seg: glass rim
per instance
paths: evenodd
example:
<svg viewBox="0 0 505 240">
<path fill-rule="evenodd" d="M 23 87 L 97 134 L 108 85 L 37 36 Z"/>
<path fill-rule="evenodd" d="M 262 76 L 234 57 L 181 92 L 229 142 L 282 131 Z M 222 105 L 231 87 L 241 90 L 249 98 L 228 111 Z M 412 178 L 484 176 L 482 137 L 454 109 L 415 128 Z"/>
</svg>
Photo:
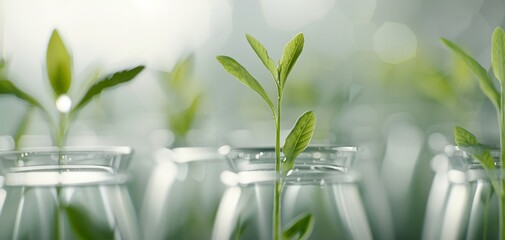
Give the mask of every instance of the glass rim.
<svg viewBox="0 0 505 240">
<path fill-rule="evenodd" d="M 315 151 L 338 151 L 353 152 L 357 152 L 359 148 L 358 146 L 348 145 L 322 145 L 320 146 L 316 145 L 309 145 L 303 152 L 305 153 Z M 259 151 L 266 152 L 274 152 L 276 147 L 228 147 L 229 148 L 223 151 L 219 150 L 221 154 L 226 155 L 232 152 L 255 152 Z M 224 146 L 219 149 L 222 149 L 226 146 Z M 282 155 L 282 151 L 281 149 L 281 153 Z"/>
<path fill-rule="evenodd" d="M 65 153 L 74 152 L 76 153 L 81 152 L 108 152 L 120 154 L 125 155 L 130 155 L 134 152 L 132 147 L 126 146 L 65 146 L 60 148 L 53 146 L 49 146 L 47 147 L 31 147 L 15 149 L 8 150 L 4 150 L 0 151 L 0 157 L 4 156 L 20 154 L 29 152 L 32 153 L 50 153 L 67 152 Z"/>
</svg>

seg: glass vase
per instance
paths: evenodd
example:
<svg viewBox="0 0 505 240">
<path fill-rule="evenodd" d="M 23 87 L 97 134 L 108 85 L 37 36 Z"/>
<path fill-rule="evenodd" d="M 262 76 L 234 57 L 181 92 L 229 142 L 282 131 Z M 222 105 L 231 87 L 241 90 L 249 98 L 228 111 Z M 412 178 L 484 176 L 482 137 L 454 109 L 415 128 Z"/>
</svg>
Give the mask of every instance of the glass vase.
<svg viewBox="0 0 505 240">
<path fill-rule="evenodd" d="M 226 187 L 220 180 L 220 174 L 229 167 L 223 156 L 218 153 L 218 148 L 210 147 L 180 147 L 172 149 L 162 149 L 155 155 L 156 163 L 149 180 L 142 209 L 142 223 L 144 231 L 144 239 L 177 239 L 181 240 L 210 239 L 214 220 L 221 197 Z"/>
<path fill-rule="evenodd" d="M 139 239 L 139 233 L 134 210 L 125 184 L 127 180 L 126 170 L 132 151 L 129 147 L 104 147 L 102 148 L 42 148 L 0 152 L 0 239 Z"/>
<path fill-rule="evenodd" d="M 281 224 L 284 228 L 295 219 L 305 214 L 312 214 L 314 221 L 314 226 L 309 239 L 372 239 L 373 235 L 358 185 L 360 178 L 353 166 L 357 158 L 357 147 L 309 147 L 296 158 L 294 171 L 285 178 L 285 184 L 281 199 Z M 214 227 L 213 239 L 272 239 L 272 229 L 274 190 L 274 167 L 275 152 L 273 148 L 241 148 L 231 150 L 226 154 L 234 171 L 224 173 L 222 179 L 229 187 L 222 198 Z"/>
<path fill-rule="evenodd" d="M 423 234 L 423 239 L 500 239 L 500 210 L 498 202 L 500 196 L 498 196 L 493 188 L 492 184 L 501 184 L 502 180 L 501 173 L 497 170 L 491 170 L 485 171 L 481 163 L 465 150 L 454 146 L 447 146 L 444 154 L 439 155 L 434 159 L 437 163 L 433 165 L 437 171 L 432 187 L 428 203 Z M 494 160 L 495 166 L 499 166 L 499 149 L 491 149 L 491 154 Z"/>
</svg>

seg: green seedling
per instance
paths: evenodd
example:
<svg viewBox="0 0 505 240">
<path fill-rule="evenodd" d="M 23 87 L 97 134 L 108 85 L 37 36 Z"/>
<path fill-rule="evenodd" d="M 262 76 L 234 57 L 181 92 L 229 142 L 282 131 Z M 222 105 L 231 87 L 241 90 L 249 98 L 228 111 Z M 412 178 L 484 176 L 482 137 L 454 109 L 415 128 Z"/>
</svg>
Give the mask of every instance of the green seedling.
<svg viewBox="0 0 505 240">
<path fill-rule="evenodd" d="M 283 97 L 283 91 L 287 78 L 303 49 L 304 43 L 304 36 L 300 32 L 285 45 L 282 56 L 278 62 L 277 67 L 265 48 L 258 40 L 247 34 L 246 37 L 250 45 L 272 76 L 277 88 L 277 104 L 275 106 L 262 86 L 245 68 L 232 58 L 227 56 L 217 56 L 217 60 L 221 63 L 225 70 L 245 85 L 260 95 L 272 112 L 275 125 L 275 179 L 273 221 L 273 238 L 274 240 L 296 237 L 299 239 L 303 239 L 310 235 L 312 229 L 313 221 L 312 215 L 308 215 L 299 219 L 290 225 L 286 230 L 282 231 L 281 226 L 281 197 L 284 185 L 284 180 L 294 169 L 296 157 L 307 148 L 310 142 L 315 128 L 316 118 L 313 111 L 306 112 L 301 115 L 288 135 L 282 149 L 285 158 L 281 159 L 280 135 L 281 127 L 281 104 Z"/>
<path fill-rule="evenodd" d="M 72 58 L 57 30 L 53 30 L 47 47 L 46 56 L 46 68 L 47 78 L 51 87 L 51 92 L 54 100 L 53 105 L 54 109 L 48 108 L 42 105 L 40 101 L 25 91 L 16 86 L 13 82 L 4 77 L 0 78 L 0 95 L 9 95 L 14 96 L 25 102 L 29 105 L 27 112 L 20 124 L 15 137 L 17 143 L 20 137 L 26 130 L 31 109 L 36 109 L 40 110 L 50 126 L 53 139 L 56 146 L 60 148 L 64 146 L 70 125 L 75 119 L 77 115 L 90 101 L 98 96 L 104 91 L 128 82 L 134 79 L 144 68 L 144 66 L 138 66 L 128 69 L 123 70 L 97 78 L 89 86 L 85 85 L 78 87 L 85 90 L 82 96 L 73 98 L 69 95 L 69 91 L 72 85 Z M 80 206 L 64 204 L 61 195 L 63 188 L 59 185 L 56 189 L 58 197 L 58 206 L 55 213 L 55 239 L 59 239 L 64 238 L 61 229 L 64 213 L 67 217 L 71 227 L 75 234 L 81 238 L 86 239 L 113 239 L 113 232 L 112 230 L 96 224 Z M 51 116 L 51 110 L 56 110 L 57 116 Z M 61 156 L 59 164 L 64 164 L 64 158 Z M 72 99 L 79 99 L 74 105 Z M 2 68 L 4 64 L 2 60 L 1 64 Z"/>
<path fill-rule="evenodd" d="M 187 56 L 189 57 L 182 58 L 177 62 L 171 72 L 161 72 L 160 77 L 163 92 L 165 92 L 168 99 L 166 108 L 167 116 L 166 122 L 169 129 L 173 132 L 175 139 L 172 145 L 173 147 L 177 147 L 186 145 L 186 137 L 188 133 L 192 128 L 202 103 L 203 93 L 193 80 L 192 73 L 194 62 L 194 56 Z"/>
<path fill-rule="evenodd" d="M 69 97 L 69 91 L 72 85 L 72 58 L 57 30 L 53 30 L 47 47 L 46 56 L 46 71 L 50 86 L 54 102 L 52 107 L 56 110 L 58 116 L 54 117 L 50 115 L 52 109 L 42 105 L 41 102 L 27 92 L 17 87 L 12 81 L 5 79 L 0 79 L 0 94 L 10 95 L 14 96 L 41 111 L 48 122 L 52 131 L 53 141 L 57 147 L 62 147 L 68 134 L 69 126 L 75 119 L 78 113 L 93 99 L 101 94 L 104 90 L 112 88 L 132 80 L 144 69 L 144 66 L 138 66 L 113 73 L 94 80 L 92 86 L 80 86 L 79 89 L 86 89 L 82 96 Z M 74 104 L 73 99 L 79 99 Z"/>
<path fill-rule="evenodd" d="M 498 118 L 500 137 L 500 156 L 499 163 L 496 164 L 491 154 L 491 150 L 486 146 L 480 143 L 474 135 L 463 128 L 459 127 L 454 128 L 455 143 L 470 153 L 476 159 L 480 162 L 485 172 L 491 180 L 492 187 L 499 199 L 499 205 L 500 239 L 505 239 L 505 179 L 501 174 L 504 168 L 505 152 L 505 81 L 505 31 L 501 28 L 497 26 L 492 35 L 492 41 L 491 64 L 494 76 L 497 79 L 500 90 L 496 88 L 491 74 L 474 59 L 457 45 L 446 39 L 442 39 L 442 42 L 464 61 L 470 70 L 474 73 L 478 80 L 481 90 L 494 106 L 496 110 Z M 496 172 L 500 173 L 501 178 L 496 178 Z"/>
</svg>

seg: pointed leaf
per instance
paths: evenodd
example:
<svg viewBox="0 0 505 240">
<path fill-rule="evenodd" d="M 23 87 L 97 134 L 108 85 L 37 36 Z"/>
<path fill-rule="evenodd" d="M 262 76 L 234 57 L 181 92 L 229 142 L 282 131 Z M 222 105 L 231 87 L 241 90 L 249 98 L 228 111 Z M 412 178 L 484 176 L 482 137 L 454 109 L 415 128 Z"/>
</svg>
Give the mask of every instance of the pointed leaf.
<svg viewBox="0 0 505 240">
<path fill-rule="evenodd" d="M 114 232 L 109 227 L 105 225 L 97 224 L 96 220 L 92 219 L 92 217 L 87 214 L 86 210 L 79 207 L 70 205 L 71 206 L 65 206 L 64 209 L 68 217 L 70 225 L 74 233 L 76 233 L 80 238 L 85 239 L 93 239 L 102 240 L 114 239 Z"/>
<path fill-rule="evenodd" d="M 188 57 L 181 59 L 177 62 L 172 70 L 169 74 L 169 87 L 172 89 L 179 90 L 184 84 L 187 81 L 192 70 L 193 64 L 194 59 L 192 55 L 188 56 Z"/>
<path fill-rule="evenodd" d="M 26 101 L 26 102 L 35 106 L 41 107 L 41 104 L 34 98 L 28 94 L 24 92 L 17 87 L 11 82 L 7 80 L 0 80 L 0 95 L 2 94 L 9 95 L 13 95 L 22 100 Z"/>
<path fill-rule="evenodd" d="M 71 114 L 75 114 L 83 107 L 92 99 L 98 95 L 104 90 L 130 81 L 134 79 L 145 67 L 143 66 L 137 66 L 137 67 L 127 70 L 120 71 L 113 74 L 109 75 L 98 81 L 90 87 L 84 96 L 76 106 L 72 109 Z"/>
<path fill-rule="evenodd" d="M 482 91 L 489 99 L 497 109 L 500 109 L 500 96 L 492 81 L 487 72 L 479 63 L 465 52 L 458 46 L 450 41 L 446 39 L 442 39 L 442 42 L 447 46 L 457 55 L 464 61 L 467 66 L 475 75 L 478 78 L 480 87 Z"/>
<path fill-rule="evenodd" d="M 280 85 L 283 90 L 286 80 L 291 70 L 295 64 L 297 60 L 303 49 L 304 43 L 304 37 L 302 33 L 299 33 L 285 45 L 281 59 L 279 61 L 278 72 Z"/>
<path fill-rule="evenodd" d="M 480 162 L 484 169 L 486 174 L 492 179 L 494 179 L 492 170 L 496 169 L 495 168 L 494 160 L 490 150 L 482 144 L 478 142 L 474 135 L 464 129 L 460 127 L 455 127 L 454 129 L 455 141 L 457 145 L 461 147 L 461 149 L 471 154 L 476 160 Z M 495 181 L 492 181 L 493 186 L 495 187 L 497 192 L 502 192 L 500 188 L 498 188 Z"/>
<path fill-rule="evenodd" d="M 245 85 L 259 94 L 268 105 L 275 114 L 275 109 L 270 99 L 263 88 L 256 79 L 253 78 L 245 68 L 232 58 L 227 56 L 216 56 L 217 60 L 221 63 L 225 70 Z"/>
<path fill-rule="evenodd" d="M 199 93 L 198 95 L 193 98 L 191 103 L 189 107 L 179 112 L 173 113 L 175 114 L 170 115 L 170 126 L 171 130 L 175 133 L 176 137 L 184 137 L 188 133 L 192 126 L 196 117 L 198 111 L 201 104 L 203 94 Z"/>
<path fill-rule="evenodd" d="M 492 57 L 491 62 L 493 71 L 495 76 L 503 86 L 505 79 L 505 34 L 503 29 L 499 27 L 497 27 L 494 31 L 492 35 Z"/>
<path fill-rule="evenodd" d="M 277 84 L 277 72 L 276 67 L 274 62 L 269 56 L 267 51 L 263 45 L 260 42 L 250 35 L 246 34 L 246 37 L 250 45 L 256 53 L 267 69 L 269 70 L 273 77 Z"/>
<path fill-rule="evenodd" d="M 315 128 L 316 120 L 315 114 L 313 111 L 309 111 L 302 114 L 298 119 L 293 128 L 287 137 L 284 144 L 282 150 L 284 154 L 285 158 L 283 165 L 283 174 L 287 174 L 291 170 L 294 168 L 295 160 L 298 155 L 304 151 L 309 144 L 313 134 Z"/>
<path fill-rule="evenodd" d="M 57 30 L 54 30 L 51 36 L 47 47 L 46 58 L 46 63 L 48 78 L 53 89 L 55 97 L 58 97 L 59 95 L 67 93 L 71 85 L 72 70 L 71 69 L 71 57 L 68 52 Z"/>
<path fill-rule="evenodd" d="M 314 219 L 312 215 L 313 214 L 307 214 L 295 220 L 290 224 L 289 225 L 287 229 L 283 231 L 283 240 L 299 239 L 308 239 L 308 238 L 313 230 L 314 224 Z"/>
<path fill-rule="evenodd" d="M 454 133 L 455 143 L 460 146 L 473 146 L 478 144 L 476 137 L 471 133 L 465 129 L 461 127 L 456 126 L 455 128 L 454 126 Z"/>
<path fill-rule="evenodd" d="M 32 114 L 34 108 L 33 106 L 29 106 L 26 110 L 18 124 L 15 132 L 13 136 L 14 139 L 15 149 L 19 149 L 20 147 L 20 143 L 21 139 L 26 133 L 29 126 Z"/>
</svg>

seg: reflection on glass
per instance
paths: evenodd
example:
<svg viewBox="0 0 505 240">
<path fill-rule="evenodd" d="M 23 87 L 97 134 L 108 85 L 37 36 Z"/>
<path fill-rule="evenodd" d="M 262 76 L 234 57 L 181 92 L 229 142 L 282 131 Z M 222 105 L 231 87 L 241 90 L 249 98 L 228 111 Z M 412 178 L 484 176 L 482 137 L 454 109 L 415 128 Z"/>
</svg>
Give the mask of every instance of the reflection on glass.
<svg viewBox="0 0 505 240">
<path fill-rule="evenodd" d="M 127 178 L 125 173 L 131 153 L 131 148 L 115 148 L 63 149 L 59 150 L 51 148 L 0 152 L 0 173 L 2 181 L 0 192 L 0 239 L 115 239 L 138 238 L 139 234 L 134 210 L 125 185 Z"/>
<path fill-rule="evenodd" d="M 374 233 L 371 229 L 358 184 L 360 177 L 351 169 L 356 157 L 356 147 L 309 147 L 297 159 L 294 171 L 286 177 L 285 186 L 282 198 L 282 208 L 281 217 L 283 226 L 287 225 L 293 220 L 300 216 L 308 213 L 313 215 L 315 222 L 314 228 L 311 234 L 311 239 L 373 239 Z M 214 226 L 213 239 L 271 239 L 274 183 L 274 163 L 275 153 L 273 149 L 265 148 L 243 148 L 241 149 L 231 149 L 227 155 L 238 180 L 234 186 L 230 186 L 223 196 Z M 226 180 L 232 179 L 231 175 L 227 174 Z"/>
</svg>

